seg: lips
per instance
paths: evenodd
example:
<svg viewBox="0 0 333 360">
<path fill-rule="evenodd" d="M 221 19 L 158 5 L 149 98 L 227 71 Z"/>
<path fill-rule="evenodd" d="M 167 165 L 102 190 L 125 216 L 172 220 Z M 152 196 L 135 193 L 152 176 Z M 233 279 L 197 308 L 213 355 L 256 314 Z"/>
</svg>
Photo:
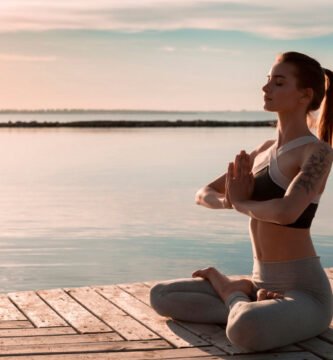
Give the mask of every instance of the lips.
<svg viewBox="0 0 333 360">
<path fill-rule="evenodd" d="M 266 96 L 264 96 L 264 100 L 267 101 L 271 101 L 272 99 Z"/>
</svg>

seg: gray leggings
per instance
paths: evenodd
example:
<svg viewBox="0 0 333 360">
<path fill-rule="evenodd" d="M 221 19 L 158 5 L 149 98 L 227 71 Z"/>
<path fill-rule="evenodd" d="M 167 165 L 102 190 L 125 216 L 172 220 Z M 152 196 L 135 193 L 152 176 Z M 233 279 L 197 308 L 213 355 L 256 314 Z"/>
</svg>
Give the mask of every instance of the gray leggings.
<svg viewBox="0 0 333 360">
<path fill-rule="evenodd" d="M 272 291 L 283 292 L 284 299 L 273 299 L 257 302 L 254 297 L 250 297 L 241 292 L 234 292 L 224 303 L 207 280 L 199 279 L 183 279 L 159 283 L 151 289 L 150 298 L 152 307 L 161 315 L 180 320 L 192 322 L 226 324 L 226 334 L 231 342 L 246 351 L 263 351 L 290 344 L 316 336 L 327 329 L 331 321 L 333 313 L 332 298 L 332 291 L 327 277 L 321 265 L 319 256 L 304 259 L 280 262 L 261 262 L 255 259 L 253 268 L 252 281 L 255 286 L 255 290 L 262 288 Z"/>
</svg>

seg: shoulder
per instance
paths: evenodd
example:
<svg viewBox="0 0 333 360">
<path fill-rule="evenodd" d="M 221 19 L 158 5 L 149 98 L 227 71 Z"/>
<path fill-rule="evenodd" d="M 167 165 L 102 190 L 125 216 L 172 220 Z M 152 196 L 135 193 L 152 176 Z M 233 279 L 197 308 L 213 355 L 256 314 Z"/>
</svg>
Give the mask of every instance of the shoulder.
<svg viewBox="0 0 333 360">
<path fill-rule="evenodd" d="M 270 139 L 266 141 L 265 142 L 258 146 L 256 150 L 258 153 L 264 151 L 272 146 L 276 141 L 275 139 Z"/>
<path fill-rule="evenodd" d="M 333 159 L 333 150 L 329 144 L 323 141 L 317 141 L 310 144 L 309 143 L 304 152 L 303 161 L 303 166 L 310 165 L 314 167 L 319 166 L 328 168 L 332 165 Z"/>
<path fill-rule="evenodd" d="M 300 171 L 300 178 L 298 182 L 300 185 L 305 186 L 307 190 L 312 189 L 316 189 L 318 193 L 322 193 L 323 191 L 332 166 L 333 158 L 333 151 L 331 147 L 326 143 L 322 141 L 319 141 L 314 143 L 309 144 L 305 149 L 302 163 Z"/>
<path fill-rule="evenodd" d="M 277 140 L 273 139 L 268 139 L 270 140 L 267 140 L 261 144 L 251 152 L 250 157 L 253 162 L 255 158 L 255 157 L 272 146 L 275 142 Z"/>
</svg>

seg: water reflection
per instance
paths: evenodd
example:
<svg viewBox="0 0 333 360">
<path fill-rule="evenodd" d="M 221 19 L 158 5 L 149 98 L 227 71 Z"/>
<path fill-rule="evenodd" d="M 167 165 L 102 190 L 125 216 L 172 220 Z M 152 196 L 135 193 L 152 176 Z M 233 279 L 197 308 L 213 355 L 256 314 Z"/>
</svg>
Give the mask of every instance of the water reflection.
<svg viewBox="0 0 333 360">
<path fill-rule="evenodd" d="M 0 182 L 1 205 L 0 254 L 1 273 L 0 286 L 4 291 L 114 283 L 190 276 L 194 269 L 212 264 L 227 273 L 247 273 L 251 271 L 251 250 L 247 232 L 247 218 L 232 211 L 215 211 L 198 207 L 194 202 L 194 194 L 199 187 L 223 173 L 229 161 L 241 147 L 249 151 L 263 140 L 274 136 L 274 130 L 269 128 L 245 128 L 189 129 L 177 129 L 49 130 L 18 129 L 0 130 L 0 139 L 3 150 L 0 154 L 1 171 Z M 313 232 L 316 246 L 325 266 L 332 266 L 333 254 L 330 238 L 333 228 L 330 216 L 332 212 L 332 175 L 314 223 Z"/>
</svg>

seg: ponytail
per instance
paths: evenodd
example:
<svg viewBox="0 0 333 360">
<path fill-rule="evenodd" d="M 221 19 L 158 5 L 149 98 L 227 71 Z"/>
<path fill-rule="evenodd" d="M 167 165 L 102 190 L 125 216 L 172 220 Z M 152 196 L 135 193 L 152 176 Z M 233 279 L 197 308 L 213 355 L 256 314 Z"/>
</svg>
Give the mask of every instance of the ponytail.
<svg viewBox="0 0 333 360">
<path fill-rule="evenodd" d="M 327 69 L 323 69 L 326 79 L 326 92 L 317 125 L 317 131 L 319 139 L 323 140 L 333 146 L 333 72 Z"/>
</svg>

